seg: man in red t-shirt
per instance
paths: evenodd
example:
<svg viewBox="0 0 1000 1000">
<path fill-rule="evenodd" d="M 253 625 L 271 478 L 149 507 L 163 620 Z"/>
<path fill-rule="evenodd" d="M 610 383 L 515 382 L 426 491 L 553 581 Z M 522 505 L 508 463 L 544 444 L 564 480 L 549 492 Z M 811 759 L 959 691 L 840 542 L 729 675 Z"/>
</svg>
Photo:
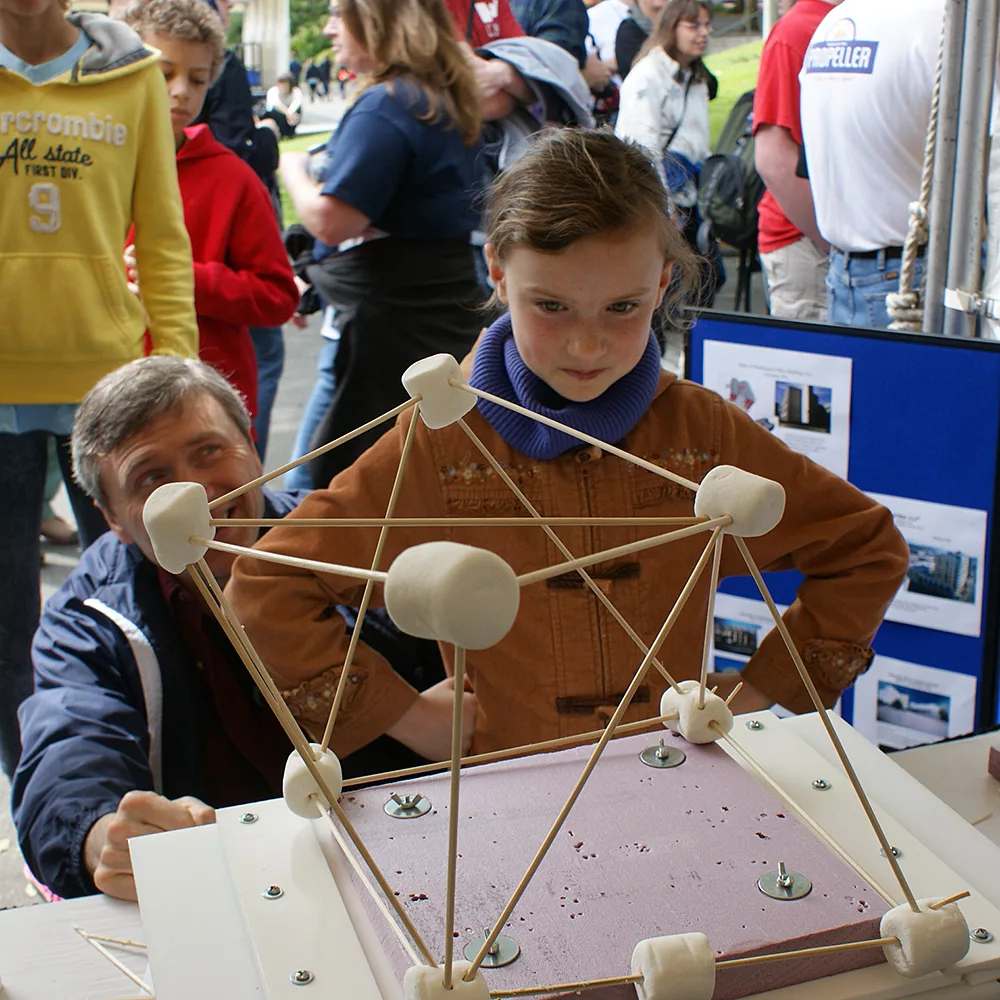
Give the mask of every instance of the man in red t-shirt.
<svg viewBox="0 0 1000 1000">
<path fill-rule="evenodd" d="M 759 205 L 759 250 L 768 288 L 770 311 L 776 317 L 822 321 L 826 317 L 826 277 L 829 247 L 818 232 L 809 181 L 796 175 L 802 141 L 799 75 L 810 40 L 820 22 L 840 0 L 798 0 L 774 25 L 763 49 L 754 103 L 755 162 L 767 189 Z"/>
<path fill-rule="evenodd" d="M 515 109 L 519 103 L 528 103 L 532 98 L 531 90 L 513 67 L 501 59 L 484 59 L 476 55 L 473 50 L 503 38 L 519 37 L 525 34 L 511 10 L 507 0 L 443 0 L 451 17 L 456 35 L 462 42 L 479 83 L 483 118 L 488 121 L 504 117 Z"/>
</svg>

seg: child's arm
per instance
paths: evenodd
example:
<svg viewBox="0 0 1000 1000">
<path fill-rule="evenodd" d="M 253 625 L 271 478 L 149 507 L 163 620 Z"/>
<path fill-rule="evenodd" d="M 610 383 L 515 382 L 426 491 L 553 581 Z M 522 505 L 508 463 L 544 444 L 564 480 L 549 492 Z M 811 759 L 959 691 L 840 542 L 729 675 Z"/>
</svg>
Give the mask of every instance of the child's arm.
<svg viewBox="0 0 1000 1000">
<path fill-rule="evenodd" d="M 174 140 L 170 123 L 167 94 L 159 66 L 153 65 L 138 78 L 144 82 L 144 111 L 135 141 L 138 151 L 132 201 L 137 268 L 142 277 L 142 294 L 149 321 L 152 353 L 197 356 L 198 334 L 195 316 L 191 247 L 184 221 L 176 171 Z"/>
<path fill-rule="evenodd" d="M 746 541 L 761 570 L 797 569 L 805 576 L 794 602 L 784 615 L 785 622 L 827 706 L 868 667 L 872 653 L 868 647 L 908 568 L 908 546 L 893 524 L 892 515 L 847 482 L 790 449 L 736 407 L 719 401 L 722 414 L 721 461 L 781 482 L 786 491 L 786 509 L 780 524 L 766 536 Z M 792 711 L 812 711 L 812 704 L 776 629 L 767 636 L 741 676 L 749 683 Z M 724 547 L 723 575 L 748 573 L 734 544 Z"/>
<path fill-rule="evenodd" d="M 299 302 L 299 296 L 268 193 L 257 177 L 244 167 L 239 173 L 246 176 L 240 207 L 232 222 L 225 261 L 194 262 L 195 307 L 197 314 L 234 325 L 268 327 L 279 326 L 290 318 Z"/>
</svg>

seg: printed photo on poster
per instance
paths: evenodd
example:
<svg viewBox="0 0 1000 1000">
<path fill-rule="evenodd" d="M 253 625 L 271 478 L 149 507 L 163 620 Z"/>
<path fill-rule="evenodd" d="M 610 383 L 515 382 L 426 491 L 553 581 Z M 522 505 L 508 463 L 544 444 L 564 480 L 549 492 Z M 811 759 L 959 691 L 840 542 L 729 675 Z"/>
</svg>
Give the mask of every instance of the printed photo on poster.
<svg viewBox="0 0 1000 1000">
<path fill-rule="evenodd" d="M 871 493 L 871 497 L 891 510 L 896 525 L 908 543 L 910 560 L 906 579 L 885 616 L 888 620 L 965 635 L 979 637 L 981 630 L 987 520 L 986 511 Z"/>
<path fill-rule="evenodd" d="M 767 607 L 762 601 L 737 597 L 719 592 L 716 597 L 713 626 L 713 647 L 710 654 L 716 671 L 721 672 L 740 670 L 757 650 L 764 638 L 773 627 L 773 621 Z M 779 605 L 779 610 L 783 613 L 785 608 Z"/>
<path fill-rule="evenodd" d="M 853 726 L 869 739 L 883 746 L 902 748 L 930 743 L 972 732 L 975 722 L 976 680 L 974 676 L 911 663 L 877 655 L 869 670 L 858 679 L 854 688 Z"/>
<path fill-rule="evenodd" d="M 852 365 L 851 358 L 813 354 L 716 341 L 705 341 L 703 357 L 703 383 L 747 413 L 758 423 L 791 447 L 844 478 L 848 471 Z"/>
</svg>

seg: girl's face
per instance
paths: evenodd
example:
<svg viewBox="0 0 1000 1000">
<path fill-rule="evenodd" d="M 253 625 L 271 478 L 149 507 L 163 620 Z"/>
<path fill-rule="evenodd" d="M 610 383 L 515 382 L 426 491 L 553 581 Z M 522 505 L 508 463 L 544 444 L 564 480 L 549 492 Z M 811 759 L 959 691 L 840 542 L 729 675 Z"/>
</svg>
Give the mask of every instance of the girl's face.
<svg viewBox="0 0 1000 1000">
<path fill-rule="evenodd" d="M 335 1 L 329 6 L 329 16 L 322 33 L 331 39 L 331 49 L 338 64 L 356 73 L 368 73 L 374 69 L 375 65 L 364 45 L 349 30 L 343 20 L 339 4 Z"/>
<path fill-rule="evenodd" d="M 502 262 L 489 243 L 486 250 L 490 273 L 500 299 L 510 310 L 516 347 L 528 368 L 564 398 L 582 403 L 596 398 L 635 367 L 646 350 L 652 313 L 661 301 L 670 278 L 671 264 L 663 262 L 663 251 L 653 225 L 642 229 L 583 238 L 559 253 L 547 253 L 516 246 Z"/>
<path fill-rule="evenodd" d="M 704 56 L 711 32 L 711 16 L 707 9 L 700 6 L 697 9 L 697 19 L 684 19 L 677 22 L 674 35 L 674 43 L 679 62 L 683 65 L 688 65 L 695 60 Z"/>
</svg>

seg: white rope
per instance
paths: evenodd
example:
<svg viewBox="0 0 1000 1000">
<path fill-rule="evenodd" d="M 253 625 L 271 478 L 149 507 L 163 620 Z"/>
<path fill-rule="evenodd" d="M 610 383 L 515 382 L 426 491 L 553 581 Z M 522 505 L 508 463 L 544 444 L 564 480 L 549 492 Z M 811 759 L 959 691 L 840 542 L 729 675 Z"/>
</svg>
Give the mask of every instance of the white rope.
<svg viewBox="0 0 1000 1000">
<path fill-rule="evenodd" d="M 942 27 L 927 134 L 925 142 L 919 201 L 910 203 L 908 231 L 904 245 L 898 292 L 889 294 L 886 299 L 887 309 L 892 321 L 888 329 L 907 332 L 921 332 L 923 320 L 923 289 L 915 287 L 915 273 L 918 248 L 927 243 L 929 236 L 928 216 L 933 176 L 933 164 L 936 152 L 941 86 L 942 82 L 947 24 L 947 12 Z"/>
</svg>

